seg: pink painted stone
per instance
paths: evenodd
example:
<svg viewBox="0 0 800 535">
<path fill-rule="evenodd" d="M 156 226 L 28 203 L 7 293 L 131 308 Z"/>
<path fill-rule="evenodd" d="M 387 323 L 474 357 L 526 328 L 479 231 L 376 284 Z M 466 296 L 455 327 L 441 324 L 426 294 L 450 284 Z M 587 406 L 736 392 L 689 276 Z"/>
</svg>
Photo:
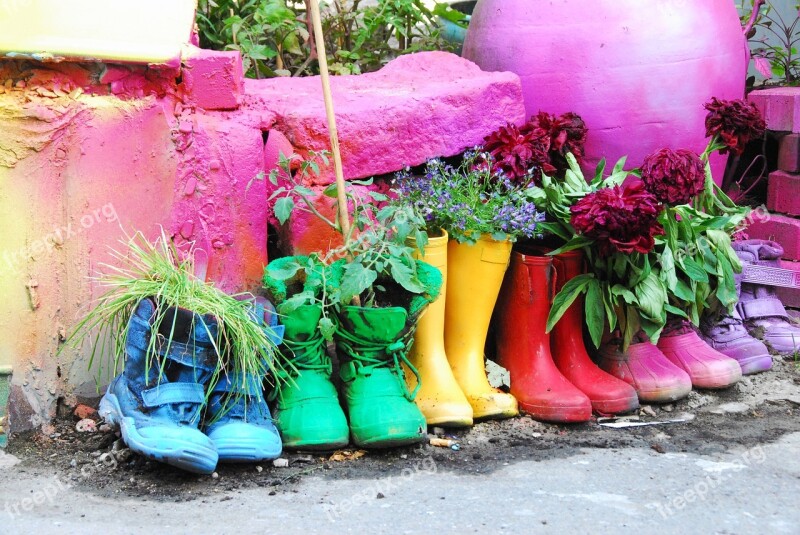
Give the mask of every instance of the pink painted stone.
<svg viewBox="0 0 800 535">
<path fill-rule="evenodd" d="M 770 172 L 768 183 L 767 207 L 770 211 L 782 213 L 795 216 L 800 215 L 800 175 L 781 171 Z"/>
<path fill-rule="evenodd" d="M 541 110 L 558 114 L 571 111 L 581 114 L 589 128 L 585 166 L 592 169 L 602 156 L 612 161 L 628 154 L 628 167 L 639 166 L 646 155 L 662 147 L 691 149 L 700 152 L 706 147 L 703 104 L 713 96 L 725 99 L 743 98 L 747 53 L 737 12 L 731 0 L 706 0 L 698 3 L 679 0 L 479 0 L 474 11 L 464 46 L 464 56 L 487 70 L 516 72 L 521 78 L 527 114 L 532 115 Z M 721 181 L 724 160 L 712 161 L 716 180 Z"/>
<path fill-rule="evenodd" d="M 191 47 L 189 53 L 183 55 L 182 76 L 186 91 L 188 101 L 204 109 L 212 110 L 236 109 L 240 104 L 242 99 L 243 85 L 243 75 L 241 55 L 238 51 L 212 51 Z"/>
<path fill-rule="evenodd" d="M 769 130 L 800 133 L 800 87 L 776 87 L 751 92 L 747 98 L 761 110 Z"/>
<path fill-rule="evenodd" d="M 747 233 L 751 239 L 763 239 L 775 241 L 781 244 L 784 249 L 784 259 L 791 260 L 800 260 L 800 219 L 796 219 L 792 217 L 778 214 L 770 214 L 768 218 L 755 222 L 747 228 Z"/>
<path fill-rule="evenodd" d="M 331 83 L 345 177 L 353 179 L 394 172 L 408 165 L 417 165 L 432 157 L 453 155 L 482 142 L 484 137 L 508 121 L 518 123 L 525 117 L 519 78 L 511 73 L 488 73 L 466 60 L 446 52 L 425 52 L 403 56 L 392 61 L 378 72 L 355 76 L 334 76 Z M 245 80 L 247 107 L 273 110 L 277 116 L 275 127 L 283 132 L 299 153 L 331 148 L 319 77 Z M 328 184 L 334 181 L 332 165 L 311 183 Z"/>
<path fill-rule="evenodd" d="M 800 173 L 800 134 L 789 134 L 782 137 L 779 144 L 778 161 L 778 169 L 790 173 Z M 800 190 L 795 190 L 796 193 Z"/>
<path fill-rule="evenodd" d="M 778 296 L 785 306 L 796 308 L 800 308 L 800 289 L 790 288 L 781 288 L 779 287 L 775 289 Z M 780 264 L 781 268 L 800 272 L 800 262 L 796 262 L 783 260 Z"/>
</svg>

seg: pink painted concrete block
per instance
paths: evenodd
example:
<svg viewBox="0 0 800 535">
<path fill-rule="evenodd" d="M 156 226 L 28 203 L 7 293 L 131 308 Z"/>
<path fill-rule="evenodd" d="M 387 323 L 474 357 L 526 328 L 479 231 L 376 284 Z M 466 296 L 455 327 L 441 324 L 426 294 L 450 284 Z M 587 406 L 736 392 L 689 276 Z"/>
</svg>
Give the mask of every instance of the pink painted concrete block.
<svg viewBox="0 0 800 535">
<path fill-rule="evenodd" d="M 800 289 L 788 288 L 776 288 L 777 295 L 786 307 L 800 308 Z M 800 262 L 785 261 L 781 261 L 781 268 L 800 272 Z"/>
<path fill-rule="evenodd" d="M 403 56 L 392 61 L 379 71 L 357 76 L 334 76 L 331 82 L 345 177 L 353 179 L 394 172 L 408 165 L 417 165 L 432 157 L 454 155 L 483 142 L 483 138 L 507 122 L 519 123 L 526 118 L 519 79 L 515 74 L 504 72 L 490 73 L 455 55 L 443 52 L 425 52 Z M 299 153 L 331 148 L 319 77 L 245 80 L 245 104 L 248 108 L 270 110 L 277 114 L 275 127 L 283 132 Z M 333 167 L 329 166 L 312 184 L 328 184 L 334 181 Z"/>
<path fill-rule="evenodd" d="M 192 47 L 191 52 L 183 56 L 182 77 L 188 101 L 201 108 L 209 110 L 216 110 L 235 109 L 241 104 L 243 89 L 243 75 L 241 55 L 238 51 L 212 51 Z"/>
<path fill-rule="evenodd" d="M 784 259 L 791 260 L 800 260 L 800 220 L 792 217 L 778 214 L 770 214 L 768 218 L 755 222 L 747 228 L 747 233 L 751 239 L 764 239 L 776 241 L 782 245 L 784 249 Z"/>
<path fill-rule="evenodd" d="M 778 169 L 790 173 L 800 173 L 800 134 L 789 134 L 782 137 L 779 144 L 778 161 Z M 794 190 L 799 193 L 800 190 Z"/>
<path fill-rule="evenodd" d="M 768 183 L 767 208 L 771 211 L 795 216 L 800 214 L 800 175 L 781 171 L 775 171 L 769 175 Z"/>
<path fill-rule="evenodd" d="M 784 131 L 796 133 L 800 132 L 800 87 L 776 87 L 754 91 L 747 98 L 758 107 L 763 115 L 769 130 L 778 131 Z"/>
</svg>

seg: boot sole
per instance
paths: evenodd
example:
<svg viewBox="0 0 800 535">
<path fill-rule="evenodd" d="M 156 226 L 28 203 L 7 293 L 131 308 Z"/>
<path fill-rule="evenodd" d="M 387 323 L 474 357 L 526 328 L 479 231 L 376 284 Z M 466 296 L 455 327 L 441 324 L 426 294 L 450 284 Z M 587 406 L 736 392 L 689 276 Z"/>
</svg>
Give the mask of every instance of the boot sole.
<svg viewBox="0 0 800 535">
<path fill-rule="evenodd" d="M 741 367 L 743 375 L 747 375 L 767 371 L 771 369 L 773 365 L 772 358 L 769 354 L 765 356 L 758 356 L 738 361 Z"/>
<path fill-rule="evenodd" d="M 594 412 L 606 414 L 621 414 L 633 411 L 639 408 L 639 397 L 637 396 L 614 399 L 590 400 Z"/>
<path fill-rule="evenodd" d="M 333 441 L 329 440 L 307 441 L 300 440 L 293 442 L 284 442 L 285 449 L 300 450 L 325 451 L 335 450 L 346 447 L 349 443 L 349 438 L 346 439 Z"/>
<path fill-rule="evenodd" d="M 257 440 L 245 440 L 239 437 L 238 439 L 216 440 L 212 440 L 217 450 L 220 462 L 233 463 L 246 463 L 276 459 L 282 454 L 282 448 L 265 448 L 261 442 Z"/>
<path fill-rule="evenodd" d="M 521 410 L 531 415 L 534 419 L 548 422 L 561 423 L 583 423 L 588 422 L 591 418 L 591 409 L 587 412 L 584 407 L 562 407 L 540 406 L 526 403 L 518 400 Z"/>
<path fill-rule="evenodd" d="M 202 474 L 211 474 L 216 467 L 218 460 L 218 454 L 214 449 L 188 441 L 181 441 L 171 440 L 168 444 L 160 443 L 144 437 L 137 431 L 134 418 L 124 416 L 117 398 L 113 393 L 107 392 L 101 400 L 98 411 L 99 415 L 111 425 L 119 427 L 124 442 L 133 451 L 147 458 L 173 466 L 186 471 Z"/>
</svg>

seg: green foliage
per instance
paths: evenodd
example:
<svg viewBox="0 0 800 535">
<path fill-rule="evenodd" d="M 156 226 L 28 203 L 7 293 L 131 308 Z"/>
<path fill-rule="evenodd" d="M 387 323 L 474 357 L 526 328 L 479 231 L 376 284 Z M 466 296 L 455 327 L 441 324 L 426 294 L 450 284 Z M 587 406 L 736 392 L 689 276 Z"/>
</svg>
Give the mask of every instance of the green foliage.
<svg viewBox="0 0 800 535">
<path fill-rule="evenodd" d="M 159 310 L 153 322 L 153 330 L 158 331 L 170 307 L 180 307 L 191 311 L 200 316 L 211 315 L 217 319 L 219 326 L 217 335 L 213 342 L 217 356 L 216 367 L 207 392 L 211 392 L 221 373 L 231 372 L 262 377 L 271 372 L 282 370 L 285 364 L 262 326 L 254 321 L 252 305 L 246 298 L 253 298 L 249 293 L 233 296 L 224 293 L 213 285 L 194 276 L 194 261 L 192 251 L 182 256 L 162 230 L 161 237 L 152 243 L 138 232 L 124 243 L 124 250 L 112 252 L 116 265 L 103 265 L 104 272 L 97 281 L 108 290 L 98 298 L 93 308 L 76 327 L 67 340 L 67 345 L 80 350 L 88 341 L 92 346 L 89 368 L 98 366 L 98 377 L 103 378 L 104 369 L 110 368 L 116 376 L 124 363 L 128 323 L 139 302 L 148 297 L 154 298 Z M 160 341 L 158 337 L 151 335 L 146 357 L 146 368 L 164 369 L 158 353 Z M 111 355 L 111 361 L 106 368 L 102 358 Z M 174 333 L 174 323 L 169 329 Z"/>
<path fill-rule="evenodd" d="M 731 235 L 740 228 L 749 210 L 737 206 L 715 186 L 707 166 L 707 190 L 695 199 L 695 206 L 665 207 L 658 219 L 665 230 L 664 236 L 657 237 L 654 249 L 646 254 L 637 253 L 627 254 L 617 253 L 601 258 L 593 247 L 594 241 L 576 233 L 570 223 L 570 207 L 585 196 L 599 189 L 621 184 L 630 174 L 638 174 L 638 170 L 624 171 L 625 158 L 621 159 L 606 177 L 604 160 L 600 162 L 591 181 L 586 180 L 572 154 L 567 156 L 569 167 L 564 179 L 542 176 L 542 187 L 534 187 L 529 190 L 530 197 L 550 215 L 552 220 L 540 225 L 567 242 L 552 255 L 582 248 L 591 272 L 569 281 L 555 298 L 548 320 L 547 329 L 551 329 L 578 295 L 585 294 L 585 309 L 587 325 L 594 344 L 599 346 L 603 331 L 620 329 L 625 348 L 641 328 L 655 343 L 668 320 L 668 315 L 688 319 L 697 325 L 704 311 L 720 307 L 731 308 L 737 300 L 734 273 L 741 272 L 741 265 L 731 246 Z M 716 142 L 712 140 L 703 156 L 706 161 Z"/>
<path fill-rule="evenodd" d="M 297 210 L 311 214 L 342 235 L 344 244 L 321 255 L 311 254 L 307 264 L 296 269 L 268 273 L 278 280 L 291 278 L 297 270 L 325 272 L 327 267 L 339 260 L 345 259 L 341 272 L 337 272 L 337 284 L 329 285 L 323 300 L 325 305 L 337 307 L 357 302 L 366 307 L 386 306 L 397 301 L 398 294 L 423 294 L 432 290 L 420 279 L 414 255 L 415 249 L 406 244 L 409 238 L 414 238 L 420 250 L 427 242 L 427 235 L 424 231 L 424 221 L 409 208 L 395 204 L 387 204 L 388 197 L 380 192 L 367 190 L 362 194 L 356 193 L 351 187 L 347 188 L 346 197 L 352 222 L 349 233 L 345 233 L 339 219 L 337 192 L 335 184 L 325 189 L 324 195 L 333 199 L 337 217 L 331 219 L 320 212 L 315 202 L 314 192 L 302 184 L 303 179 L 319 172 L 318 158 L 327 164 L 327 153 L 312 153 L 308 160 L 294 154 L 288 158 L 281 155 L 278 170 L 270 174 L 270 179 L 276 188 L 270 199 L 275 201 L 276 216 L 282 224 Z M 372 186 L 372 179 L 351 181 L 349 185 Z M 311 297 L 309 293 L 294 297 L 298 305 Z M 292 172 L 293 165 L 299 168 Z"/>
<path fill-rule="evenodd" d="M 796 15 L 800 12 L 800 3 L 795 1 L 793 13 L 795 17 L 784 18 L 774 6 L 774 1 L 768 0 L 762 8 L 748 38 L 753 58 L 757 61 L 762 60 L 768 61 L 771 72 L 767 71 L 757 63 L 756 67 L 766 78 L 777 77 L 782 84 L 792 86 L 800 84 L 800 54 L 797 49 L 800 45 L 800 17 Z M 740 11 L 752 11 L 754 0 L 740 0 Z M 744 20 L 749 19 L 750 14 L 746 12 L 741 15 Z"/>
<path fill-rule="evenodd" d="M 329 69 L 336 74 L 356 74 L 377 70 L 390 60 L 403 54 L 425 50 L 443 50 L 452 47 L 441 38 L 435 15 L 426 7 L 422 0 L 378 0 L 376 5 L 361 6 L 361 0 L 332 0 L 323 17 L 323 22 L 327 51 L 330 57 Z"/>
<path fill-rule="evenodd" d="M 201 46 L 212 49 L 241 51 L 247 76 L 255 78 L 317 74 L 316 52 L 305 2 L 289 0 L 200 0 L 196 11 Z M 330 71 L 335 74 L 354 74 L 377 70 L 390 60 L 402 54 L 423 50 L 442 50 L 451 46 L 440 38 L 434 16 L 421 0 L 378 0 L 377 5 L 365 7 L 360 6 L 361 0 L 335 0 L 320 6 Z"/>
<path fill-rule="evenodd" d="M 201 47 L 222 50 L 239 50 L 242 54 L 245 71 L 254 78 L 281 76 L 289 76 L 302 67 L 308 55 L 309 32 L 303 19 L 299 17 L 294 3 L 283 0 L 200 0 L 197 9 L 197 20 Z"/>
</svg>

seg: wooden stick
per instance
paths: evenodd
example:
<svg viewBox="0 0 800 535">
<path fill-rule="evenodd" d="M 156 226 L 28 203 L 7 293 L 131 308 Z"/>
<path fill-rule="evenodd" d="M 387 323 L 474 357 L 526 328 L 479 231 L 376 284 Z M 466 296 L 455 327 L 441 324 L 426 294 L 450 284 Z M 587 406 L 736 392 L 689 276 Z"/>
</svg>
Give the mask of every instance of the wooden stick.
<svg viewBox="0 0 800 535">
<path fill-rule="evenodd" d="M 350 240 L 350 224 L 347 204 L 346 189 L 344 178 L 333 105 L 327 61 L 319 4 L 318 0 L 309 0 L 314 30 L 314 37 L 320 70 L 325 108 L 326 112 L 336 179 L 339 217 L 339 222 L 345 243 Z"/>
</svg>

